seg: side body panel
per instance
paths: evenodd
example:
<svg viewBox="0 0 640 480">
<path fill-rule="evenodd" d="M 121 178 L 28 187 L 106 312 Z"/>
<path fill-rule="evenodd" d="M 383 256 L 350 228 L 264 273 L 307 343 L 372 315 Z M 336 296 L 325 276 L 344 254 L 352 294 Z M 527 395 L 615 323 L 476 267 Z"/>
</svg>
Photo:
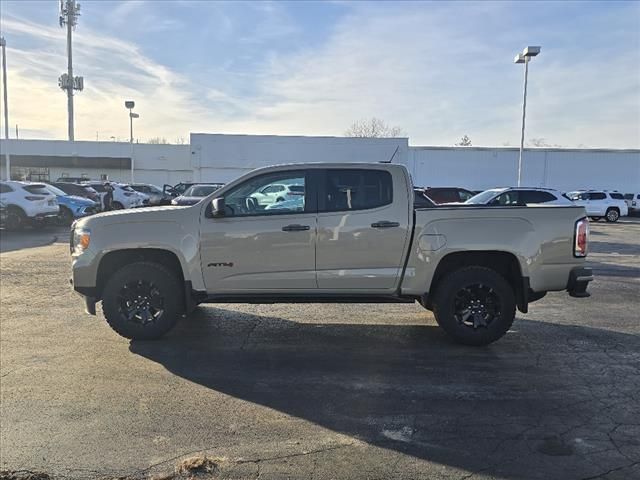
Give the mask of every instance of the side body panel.
<svg viewBox="0 0 640 480">
<path fill-rule="evenodd" d="M 429 291 L 434 274 L 440 261 L 449 254 L 457 252 L 476 251 L 497 251 L 511 253 L 517 258 L 523 276 L 529 277 L 530 285 L 533 291 L 565 290 L 571 268 L 584 265 L 585 259 L 573 257 L 575 222 L 586 215 L 582 207 L 547 206 L 531 207 L 457 207 L 416 210 L 415 236 L 405 276 L 402 283 L 402 293 L 408 295 L 419 295 Z"/>
<path fill-rule="evenodd" d="M 72 260 L 72 266 L 74 286 L 83 287 L 95 287 L 98 267 L 102 258 L 110 252 L 127 249 L 143 249 L 148 248 L 166 250 L 175 254 L 181 265 L 185 280 L 191 281 L 195 290 L 204 290 L 204 285 L 201 268 L 199 250 L 200 205 L 190 207 L 156 207 L 108 212 L 85 218 L 77 222 L 77 228 L 88 228 L 91 232 L 90 247 L 81 255 Z"/>
</svg>

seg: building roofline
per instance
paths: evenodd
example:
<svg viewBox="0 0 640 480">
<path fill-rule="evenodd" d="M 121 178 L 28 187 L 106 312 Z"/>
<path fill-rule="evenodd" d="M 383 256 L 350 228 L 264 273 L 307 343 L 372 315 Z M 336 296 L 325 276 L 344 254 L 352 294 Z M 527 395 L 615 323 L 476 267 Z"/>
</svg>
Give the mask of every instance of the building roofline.
<svg viewBox="0 0 640 480">
<path fill-rule="evenodd" d="M 626 153 L 636 153 L 640 154 L 640 148 L 613 148 L 587 147 L 583 148 L 571 147 L 525 147 L 523 151 L 549 151 L 556 152 L 560 151 L 565 152 L 603 152 Z M 432 146 L 423 146 L 409 145 L 409 149 L 418 150 L 468 150 L 487 151 L 492 150 L 515 151 L 519 151 L 519 147 L 507 146 L 440 146 L 436 145 Z"/>
</svg>

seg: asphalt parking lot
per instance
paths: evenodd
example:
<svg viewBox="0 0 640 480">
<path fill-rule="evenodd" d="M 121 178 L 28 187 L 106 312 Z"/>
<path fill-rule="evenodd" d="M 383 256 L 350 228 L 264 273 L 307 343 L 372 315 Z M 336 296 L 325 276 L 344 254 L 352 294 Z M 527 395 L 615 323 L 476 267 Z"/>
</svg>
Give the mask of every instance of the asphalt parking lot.
<svg viewBox="0 0 640 480">
<path fill-rule="evenodd" d="M 78 297 L 67 286 L 70 265 L 65 230 L 26 232 L 2 239 L 1 268 L 0 380 L 1 384 L 0 469 L 47 472 L 55 478 L 145 477 L 169 473 L 181 458 L 204 453 L 218 460 L 215 478 L 306 479 L 420 479 L 623 479 L 640 478 L 640 219 L 625 219 L 617 224 L 592 224 L 592 250 L 589 258 L 597 276 L 588 299 L 576 299 L 555 292 L 532 305 L 528 315 L 519 314 L 511 331 L 500 341 L 483 349 L 453 345 L 437 327 L 431 314 L 417 305 L 232 305 L 202 306 L 167 337 L 157 342 L 129 342 L 112 332 L 102 318 L 85 315 Z"/>
</svg>

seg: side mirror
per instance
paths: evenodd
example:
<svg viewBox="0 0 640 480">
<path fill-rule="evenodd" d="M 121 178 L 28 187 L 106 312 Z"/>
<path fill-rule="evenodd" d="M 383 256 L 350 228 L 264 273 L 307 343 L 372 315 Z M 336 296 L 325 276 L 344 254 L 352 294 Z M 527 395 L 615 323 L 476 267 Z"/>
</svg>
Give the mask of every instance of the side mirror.
<svg viewBox="0 0 640 480">
<path fill-rule="evenodd" d="M 214 218 L 219 217 L 221 217 L 225 215 L 225 201 L 224 197 L 220 197 L 212 200 L 212 215 Z"/>
</svg>

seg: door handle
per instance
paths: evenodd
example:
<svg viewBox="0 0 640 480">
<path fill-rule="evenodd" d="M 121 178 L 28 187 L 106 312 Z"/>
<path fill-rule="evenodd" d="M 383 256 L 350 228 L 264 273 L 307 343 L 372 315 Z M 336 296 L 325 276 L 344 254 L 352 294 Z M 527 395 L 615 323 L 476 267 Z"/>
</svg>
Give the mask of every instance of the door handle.
<svg viewBox="0 0 640 480">
<path fill-rule="evenodd" d="M 371 224 L 372 229 L 373 228 L 389 228 L 398 227 L 401 225 L 397 222 L 385 221 L 379 221 Z"/>
<path fill-rule="evenodd" d="M 311 229 L 308 225 L 292 224 L 282 227 L 282 231 L 288 232 L 301 231 L 306 231 Z"/>
</svg>

